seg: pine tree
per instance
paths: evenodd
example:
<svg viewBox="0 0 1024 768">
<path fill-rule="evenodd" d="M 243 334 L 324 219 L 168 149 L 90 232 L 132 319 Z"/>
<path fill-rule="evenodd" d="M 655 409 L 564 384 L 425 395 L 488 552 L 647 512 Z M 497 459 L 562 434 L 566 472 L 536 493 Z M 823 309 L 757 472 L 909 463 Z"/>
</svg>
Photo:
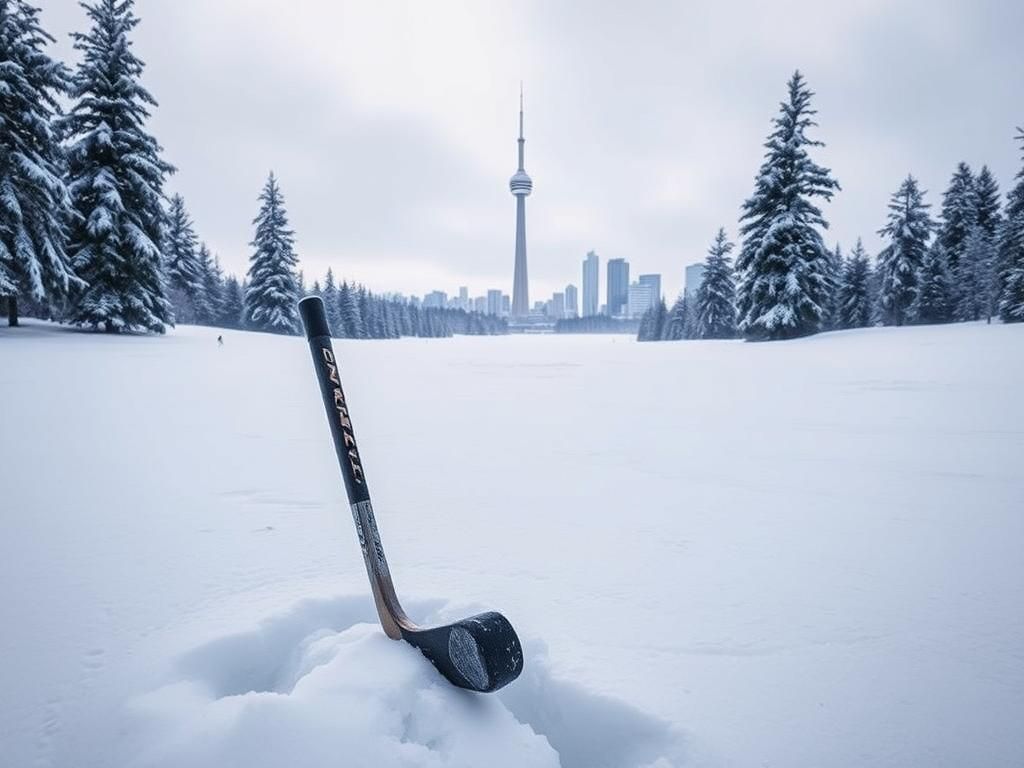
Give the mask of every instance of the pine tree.
<svg viewBox="0 0 1024 768">
<path fill-rule="evenodd" d="M 975 225 L 969 231 L 965 247 L 955 274 L 958 289 L 954 316 L 960 321 L 973 321 L 983 318 L 990 319 L 992 314 L 995 279 L 995 242 L 980 225 Z"/>
<path fill-rule="evenodd" d="M 344 337 L 356 339 L 365 337 L 365 332 L 362 320 L 359 298 L 354 288 L 344 281 L 339 292 L 339 316 L 344 333 Z"/>
<path fill-rule="evenodd" d="M 260 196 L 261 208 L 254 222 L 257 231 L 251 244 L 254 248 L 248 272 L 248 286 L 245 296 L 245 322 L 248 327 L 259 330 L 288 334 L 298 333 L 297 303 L 299 296 L 298 283 L 295 270 L 298 261 L 294 251 L 294 234 L 289 227 L 283 198 L 273 173 L 271 172 Z"/>
<path fill-rule="evenodd" d="M 344 336 L 339 309 L 339 294 L 335 281 L 332 269 L 328 268 L 322 290 L 320 294 L 324 303 L 325 311 L 329 327 L 335 337 L 342 337 Z"/>
<path fill-rule="evenodd" d="M 971 263 L 964 266 L 963 271 L 967 277 L 964 283 L 958 278 L 958 287 L 965 289 L 960 293 L 957 311 L 957 319 L 979 319 L 984 316 L 989 322 L 998 307 L 1000 287 L 999 239 L 1001 235 L 1002 225 L 998 185 L 987 166 L 983 166 L 975 180 L 976 214 L 976 232 L 969 230 L 965 256 Z M 972 297 L 965 296 L 964 292 L 974 291 L 976 295 Z"/>
<path fill-rule="evenodd" d="M 828 255 L 818 228 L 828 227 L 820 210 L 812 201 L 816 196 L 829 201 L 839 186 L 828 170 L 811 161 L 807 149 L 824 144 L 806 137 L 806 131 L 815 125 L 811 103 L 812 94 L 798 70 L 788 82 L 788 100 L 780 105 L 780 114 L 773 120 L 775 128 L 764 145 L 767 151 L 755 183 L 755 192 L 743 205 L 741 233 L 744 241 L 736 266 L 740 277 L 737 290 L 740 329 L 748 339 L 786 339 L 814 333 L 822 326 L 828 291 Z"/>
<path fill-rule="evenodd" d="M 919 275 L 919 289 L 913 311 L 914 321 L 924 324 L 948 323 L 952 317 L 952 297 L 947 265 L 949 261 L 940 241 L 937 237 L 923 257 Z"/>
<path fill-rule="evenodd" d="M 696 334 L 699 339 L 723 339 L 734 338 L 736 334 L 735 287 L 729 253 L 734 249 L 734 244 L 728 241 L 724 228 L 720 228 L 706 258 L 703 278 L 696 299 Z"/>
<path fill-rule="evenodd" d="M 981 227 L 986 237 L 994 241 L 1001 225 L 1000 200 L 998 184 L 988 167 L 983 165 L 975 181 L 975 192 L 977 208 L 976 213 L 976 224 Z"/>
<path fill-rule="evenodd" d="M 839 279 L 836 294 L 837 327 L 843 329 L 868 327 L 872 322 L 871 269 L 869 258 L 864 249 L 859 237 L 850 257 L 845 260 Z"/>
<path fill-rule="evenodd" d="M 357 292 L 357 296 L 359 309 L 359 313 L 362 323 L 360 338 L 375 338 L 375 331 L 374 326 L 375 322 L 372 311 L 367 292 L 361 285 Z"/>
<path fill-rule="evenodd" d="M 0 299 L 7 298 L 9 326 L 18 326 L 18 297 L 24 295 L 37 305 L 52 304 L 63 299 L 70 290 L 81 285 L 72 270 L 66 248 L 67 224 L 72 214 L 70 195 L 61 177 L 63 154 L 51 123 L 59 110 L 57 99 L 68 87 L 68 74 L 62 65 L 49 57 L 44 50 L 54 40 L 39 24 L 39 9 L 21 0 L 0 0 Z"/>
<path fill-rule="evenodd" d="M 234 275 L 230 275 L 224 283 L 223 302 L 219 321 L 220 325 L 229 328 L 242 328 L 244 309 L 244 296 L 245 290 Z"/>
<path fill-rule="evenodd" d="M 1024 322 L 1024 163 L 1016 176 L 1017 184 L 1008 192 L 1003 222 L 1000 229 L 999 250 L 1000 291 L 999 306 L 1000 316 L 1004 322 Z M 1017 128 L 1016 140 L 1021 143 L 1021 150 L 1024 151 L 1024 128 Z"/>
<path fill-rule="evenodd" d="M 201 281 L 202 289 L 197 295 L 196 305 L 197 315 L 197 322 L 206 325 L 218 325 L 224 312 L 225 288 L 223 274 L 218 259 L 211 254 L 205 243 L 200 243 L 197 257 L 200 265 Z"/>
<path fill-rule="evenodd" d="M 197 253 L 197 241 L 192 221 L 186 210 L 182 195 L 176 194 L 171 199 L 163 241 L 164 273 L 170 299 L 174 309 L 175 321 L 181 323 L 195 323 L 200 321 L 203 285 L 202 265 Z"/>
<path fill-rule="evenodd" d="M 637 341 L 659 341 L 663 339 L 663 335 L 667 320 L 668 311 L 663 298 L 658 303 L 648 308 L 641 319 L 637 337 Z"/>
<path fill-rule="evenodd" d="M 401 332 L 403 336 L 413 336 L 414 334 L 412 317 L 413 313 L 413 309 L 407 301 L 402 304 L 401 321 Z M 481 321 L 489 325 L 485 317 L 479 313 L 473 313 L 480 316 Z"/>
<path fill-rule="evenodd" d="M 637 332 L 637 341 L 641 342 L 650 341 L 650 330 L 654 308 L 652 306 L 647 309 L 641 317 Z"/>
<path fill-rule="evenodd" d="M 161 147 L 144 126 L 156 101 L 138 82 L 145 65 L 132 52 L 129 34 L 139 21 L 133 12 L 134 0 L 100 0 L 84 6 L 93 26 L 87 34 L 73 33 L 74 47 L 83 54 L 69 89 L 75 105 L 60 123 L 68 141 L 68 188 L 78 216 L 72 228 L 68 248 L 75 271 L 89 286 L 75 293 L 69 319 L 79 325 L 103 326 L 108 332 L 141 329 L 162 333 L 173 317 L 164 282 L 161 247 L 165 220 L 162 189 L 165 177 L 174 169 L 160 158 Z"/>
<path fill-rule="evenodd" d="M 961 259 L 966 248 L 966 242 L 970 229 L 977 223 L 978 203 L 976 180 L 969 166 L 964 162 L 960 162 L 952 175 L 949 185 L 944 193 L 938 233 L 938 239 L 947 258 L 947 273 L 950 277 L 951 300 L 955 306 L 960 302 L 960 288 L 958 280 Z"/>
<path fill-rule="evenodd" d="M 923 202 L 924 193 L 919 189 L 915 179 L 909 174 L 890 201 L 888 223 L 877 233 L 891 242 L 879 255 L 879 269 L 882 278 L 880 294 L 883 322 L 900 326 L 912 318 L 911 312 L 918 295 L 920 271 L 934 225 L 928 213 L 929 205 Z"/>
<path fill-rule="evenodd" d="M 825 315 L 822 325 L 823 329 L 832 330 L 839 327 L 839 315 L 838 294 L 845 262 L 841 247 L 838 243 L 834 249 L 828 252 L 828 287 L 827 298 L 825 302 Z"/>
<path fill-rule="evenodd" d="M 685 294 L 680 294 L 670 311 L 666 320 L 663 336 L 664 340 L 683 340 L 689 338 L 688 330 L 690 326 L 689 309 L 688 302 Z"/>
<path fill-rule="evenodd" d="M 871 316 L 870 325 L 880 325 L 885 323 L 885 313 L 882 303 L 882 291 L 884 279 L 879 261 L 876 258 L 874 268 L 870 270 L 868 284 L 869 290 L 868 292 L 871 310 Z"/>
</svg>

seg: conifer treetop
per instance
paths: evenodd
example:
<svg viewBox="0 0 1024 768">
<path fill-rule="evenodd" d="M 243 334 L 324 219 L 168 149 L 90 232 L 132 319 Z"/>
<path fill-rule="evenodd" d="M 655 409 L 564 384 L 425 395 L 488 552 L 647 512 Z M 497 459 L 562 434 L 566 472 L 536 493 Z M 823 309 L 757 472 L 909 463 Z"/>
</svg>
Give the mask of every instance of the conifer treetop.
<svg viewBox="0 0 1024 768">
<path fill-rule="evenodd" d="M 16 296 L 24 291 L 37 300 L 60 297 L 81 284 L 74 274 L 65 249 L 66 225 L 71 215 L 70 198 L 62 176 L 62 154 L 58 136 L 51 126 L 54 117 L 61 113 L 57 98 L 69 88 L 69 73 L 63 65 L 49 56 L 45 50 L 55 39 L 42 28 L 39 19 L 40 11 L 23 0 L 3 0 L 0 4 L 0 296 Z"/>
<path fill-rule="evenodd" d="M 72 78 L 70 94 L 76 103 L 58 125 L 68 141 L 68 188 L 78 215 L 68 243 L 75 269 L 89 286 L 75 297 L 70 320 L 81 325 L 103 326 L 109 331 L 140 328 L 161 333 L 173 318 L 163 278 L 163 239 L 165 219 L 163 183 L 173 167 L 162 159 L 160 145 L 144 128 L 155 99 L 138 81 L 145 65 L 133 53 L 129 34 L 138 23 L 132 0 L 101 0 L 81 4 L 93 24 L 87 33 L 73 33 L 74 47 L 83 54 Z"/>
<path fill-rule="evenodd" d="M 289 225 L 282 195 L 274 173 L 270 172 L 259 198 L 261 208 L 253 222 L 256 228 L 254 238 L 251 244 L 254 249 L 248 272 L 249 285 L 246 294 L 246 309 L 247 321 L 252 328 L 282 333 L 298 333 L 297 302 L 299 298 L 299 289 L 296 271 L 298 260 L 294 250 L 294 234 Z"/>
<path fill-rule="evenodd" d="M 828 169 L 815 163 L 808 154 L 808 148 L 824 145 L 806 134 L 816 124 L 811 103 L 812 94 L 798 70 L 787 83 L 788 100 L 780 104 L 779 114 L 773 119 L 773 130 L 765 143 L 765 156 L 757 176 L 753 195 L 744 202 L 740 230 L 744 240 L 736 267 L 741 276 L 738 293 L 740 327 L 749 339 L 791 338 L 818 331 L 826 314 L 831 283 L 828 253 L 819 230 L 828 226 L 814 198 L 829 200 L 840 187 Z"/>
</svg>

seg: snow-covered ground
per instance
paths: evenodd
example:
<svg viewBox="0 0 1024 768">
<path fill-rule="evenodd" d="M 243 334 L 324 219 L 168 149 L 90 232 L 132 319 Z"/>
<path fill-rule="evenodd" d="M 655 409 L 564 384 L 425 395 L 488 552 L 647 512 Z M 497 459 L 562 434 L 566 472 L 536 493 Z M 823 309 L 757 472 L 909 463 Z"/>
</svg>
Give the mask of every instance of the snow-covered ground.
<svg viewBox="0 0 1024 768">
<path fill-rule="evenodd" d="M 1024 756 L 1024 327 L 972 325 L 864 330 L 775 344 L 715 343 L 637 344 L 624 337 L 518 337 L 335 343 L 397 590 L 416 619 L 494 607 L 509 616 L 527 645 L 524 677 L 495 697 L 452 690 L 412 648 L 386 640 L 377 626 L 304 340 L 243 333 L 181 328 L 162 339 L 83 334 L 31 323 L 0 338 L 0 766 L 554 766 L 1020 766 Z"/>
</svg>

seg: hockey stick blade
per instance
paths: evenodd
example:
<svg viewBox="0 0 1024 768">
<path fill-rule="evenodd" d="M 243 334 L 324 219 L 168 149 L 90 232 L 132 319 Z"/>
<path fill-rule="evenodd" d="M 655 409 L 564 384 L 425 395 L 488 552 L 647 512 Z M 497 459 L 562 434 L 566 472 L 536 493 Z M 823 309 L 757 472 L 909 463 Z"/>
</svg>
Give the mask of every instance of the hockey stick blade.
<svg viewBox="0 0 1024 768">
<path fill-rule="evenodd" d="M 459 687 L 480 692 L 493 692 L 517 678 L 523 668 L 523 653 L 518 637 L 508 620 L 498 612 L 486 612 L 438 627 L 420 627 L 410 620 L 400 605 L 388 567 L 373 511 L 362 461 L 357 447 L 348 405 L 342 388 L 337 360 L 332 347 L 330 330 L 321 297 L 309 296 L 298 303 L 313 361 L 377 611 L 383 629 L 389 638 L 404 640 L 419 649 L 450 682 Z"/>
</svg>

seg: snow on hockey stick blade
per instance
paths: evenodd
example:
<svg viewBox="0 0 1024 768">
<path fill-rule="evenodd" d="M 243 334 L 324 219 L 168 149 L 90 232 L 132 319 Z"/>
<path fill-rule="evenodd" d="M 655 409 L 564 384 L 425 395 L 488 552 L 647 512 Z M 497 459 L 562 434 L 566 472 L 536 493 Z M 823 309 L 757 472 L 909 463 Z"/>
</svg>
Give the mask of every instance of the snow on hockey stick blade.
<svg viewBox="0 0 1024 768">
<path fill-rule="evenodd" d="M 448 625 L 424 628 L 411 621 L 400 606 L 388 567 L 372 507 L 363 466 L 356 443 L 348 405 L 343 390 L 322 300 L 312 295 L 298 303 L 353 516 L 380 622 L 388 638 L 403 639 L 420 650 L 450 682 L 457 686 L 479 692 L 495 691 L 512 681 L 520 674 L 523 666 L 522 648 L 514 629 L 505 617 L 493 611 L 469 617 Z"/>
</svg>

